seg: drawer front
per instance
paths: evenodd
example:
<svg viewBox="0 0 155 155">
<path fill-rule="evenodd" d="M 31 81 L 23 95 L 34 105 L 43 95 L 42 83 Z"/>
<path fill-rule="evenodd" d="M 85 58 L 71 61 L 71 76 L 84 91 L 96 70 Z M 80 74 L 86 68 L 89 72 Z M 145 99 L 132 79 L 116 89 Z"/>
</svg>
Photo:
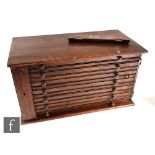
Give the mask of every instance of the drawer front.
<svg viewBox="0 0 155 155">
<path fill-rule="evenodd" d="M 62 112 L 68 112 L 82 107 L 87 108 L 92 106 L 93 107 L 105 104 L 109 104 L 113 105 L 114 102 L 121 99 L 128 99 L 130 100 L 133 94 L 133 90 L 140 59 L 140 56 L 135 56 L 126 57 L 118 56 L 116 57 L 110 57 L 106 60 L 94 60 L 85 62 L 81 62 L 70 64 L 56 65 L 44 64 L 40 64 L 32 66 L 28 68 L 29 76 L 33 99 L 35 111 L 38 118 L 51 117 L 61 113 Z"/>
</svg>

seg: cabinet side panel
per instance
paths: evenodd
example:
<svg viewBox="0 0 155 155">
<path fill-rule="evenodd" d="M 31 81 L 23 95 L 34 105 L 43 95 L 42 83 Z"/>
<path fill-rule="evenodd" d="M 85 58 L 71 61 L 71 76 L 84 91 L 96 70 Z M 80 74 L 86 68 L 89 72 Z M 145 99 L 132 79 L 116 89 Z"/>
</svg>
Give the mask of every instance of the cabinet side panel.
<svg viewBox="0 0 155 155">
<path fill-rule="evenodd" d="M 24 121 L 34 119 L 36 118 L 36 113 L 34 108 L 32 92 L 29 79 L 28 69 L 27 68 L 21 69 L 23 68 L 14 68 L 16 69 L 11 69 L 12 74 L 17 95 L 21 111 L 22 115 L 22 121 Z"/>
</svg>

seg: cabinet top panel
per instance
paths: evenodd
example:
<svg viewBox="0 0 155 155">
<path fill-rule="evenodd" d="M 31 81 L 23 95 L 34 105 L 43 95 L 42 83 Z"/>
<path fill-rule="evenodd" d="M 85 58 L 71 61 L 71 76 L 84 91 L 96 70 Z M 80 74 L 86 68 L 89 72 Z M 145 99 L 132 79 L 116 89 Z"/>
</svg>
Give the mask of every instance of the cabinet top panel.
<svg viewBox="0 0 155 155">
<path fill-rule="evenodd" d="M 8 61 L 8 66 L 12 67 L 17 66 L 25 66 L 29 65 L 47 63 L 56 64 L 72 62 L 77 62 L 83 60 L 88 60 L 94 58 L 100 58 L 112 56 L 125 55 L 135 55 L 139 54 L 140 55 L 147 52 L 147 50 L 127 36 L 118 30 L 108 30 L 106 31 L 87 32 L 77 33 L 60 34 L 52 35 L 30 36 L 13 38 L 10 50 Z"/>
</svg>

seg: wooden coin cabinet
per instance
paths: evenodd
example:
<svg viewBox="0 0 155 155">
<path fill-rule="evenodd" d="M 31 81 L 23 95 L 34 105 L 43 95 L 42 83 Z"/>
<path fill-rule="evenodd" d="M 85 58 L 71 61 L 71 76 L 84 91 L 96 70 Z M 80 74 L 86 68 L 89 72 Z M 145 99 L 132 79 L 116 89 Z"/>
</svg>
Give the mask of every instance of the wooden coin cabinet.
<svg viewBox="0 0 155 155">
<path fill-rule="evenodd" d="M 18 98 L 22 116 L 22 123 L 28 123 L 41 120 L 45 120 L 80 114 L 100 110 L 133 105 L 132 97 L 138 69 L 141 62 L 141 55 L 148 51 L 142 47 L 123 33 L 118 30 L 109 30 L 106 31 L 78 33 L 51 35 L 21 37 L 13 38 L 8 61 L 8 65 L 11 69 L 12 74 Z"/>
</svg>

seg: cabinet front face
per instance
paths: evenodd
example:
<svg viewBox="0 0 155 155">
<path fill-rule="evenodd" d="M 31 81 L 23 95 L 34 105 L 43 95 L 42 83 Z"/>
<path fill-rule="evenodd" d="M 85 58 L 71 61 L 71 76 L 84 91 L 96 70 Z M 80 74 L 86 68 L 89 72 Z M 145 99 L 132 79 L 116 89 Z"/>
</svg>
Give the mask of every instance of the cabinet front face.
<svg viewBox="0 0 155 155">
<path fill-rule="evenodd" d="M 23 116 L 23 121 L 27 121 L 31 120 L 53 118 L 69 114 L 77 113 L 82 112 L 86 112 L 93 109 L 102 109 L 111 108 L 119 106 L 123 106 L 123 104 L 131 104 L 131 98 L 133 94 L 134 85 L 136 77 L 137 71 L 141 57 L 140 55 L 129 55 L 127 56 L 117 56 L 109 57 L 102 59 L 89 59 L 88 61 L 84 61 L 72 63 L 52 65 L 50 63 L 46 64 L 39 64 L 23 68 L 22 67 L 17 69 L 12 70 L 13 75 L 16 88 Z"/>
</svg>

